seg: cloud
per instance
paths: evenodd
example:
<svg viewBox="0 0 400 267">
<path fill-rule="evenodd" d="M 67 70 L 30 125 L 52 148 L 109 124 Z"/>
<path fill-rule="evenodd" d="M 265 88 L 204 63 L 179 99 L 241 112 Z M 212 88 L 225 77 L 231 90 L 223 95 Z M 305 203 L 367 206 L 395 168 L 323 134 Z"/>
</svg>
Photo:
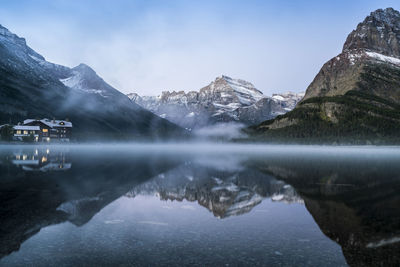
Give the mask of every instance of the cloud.
<svg viewBox="0 0 400 267">
<path fill-rule="evenodd" d="M 210 139 L 225 140 L 229 140 L 237 138 L 241 138 L 245 137 L 245 135 L 241 130 L 245 126 L 241 124 L 231 122 L 233 123 L 221 123 L 205 127 L 198 129 L 193 132 L 195 136 L 201 139 Z"/>
</svg>

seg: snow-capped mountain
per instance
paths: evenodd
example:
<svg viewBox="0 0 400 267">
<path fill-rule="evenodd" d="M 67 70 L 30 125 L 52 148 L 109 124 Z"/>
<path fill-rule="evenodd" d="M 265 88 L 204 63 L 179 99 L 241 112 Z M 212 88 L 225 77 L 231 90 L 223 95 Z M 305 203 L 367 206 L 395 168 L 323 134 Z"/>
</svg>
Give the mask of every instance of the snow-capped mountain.
<svg viewBox="0 0 400 267">
<path fill-rule="evenodd" d="M 27 45 L 25 39 L 19 37 L 0 25 L 0 124 L 9 122 L 16 123 L 28 118 L 45 117 L 68 118 L 74 123 L 74 137 L 106 137 L 134 137 L 172 135 L 184 130 L 166 120 L 162 119 L 150 112 L 135 104 L 126 96 L 108 84 L 87 65 L 81 64 L 75 68 L 71 68 L 59 65 L 46 61 L 44 57 L 36 52 Z"/>
<path fill-rule="evenodd" d="M 272 98 L 266 96 L 249 82 L 239 79 L 233 79 L 227 76 L 222 76 L 217 78 L 207 86 L 197 91 L 191 91 L 187 93 L 183 91 L 175 92 L 164 91 L 160 96 L 140 96 L 135 93 L 128 94 L 128 97 L 134 102 L 158 115 L 171 121 L 183 127 L 194 129 L 221 122 L 239 122 L 248 125 L 256 124 L 267 119 L 273 118 L 288 111 L 293 109 L 298 101 L 303 97 L 303 94 L 288 93 L 286 94 L 274 94 Z"/>
</svg>

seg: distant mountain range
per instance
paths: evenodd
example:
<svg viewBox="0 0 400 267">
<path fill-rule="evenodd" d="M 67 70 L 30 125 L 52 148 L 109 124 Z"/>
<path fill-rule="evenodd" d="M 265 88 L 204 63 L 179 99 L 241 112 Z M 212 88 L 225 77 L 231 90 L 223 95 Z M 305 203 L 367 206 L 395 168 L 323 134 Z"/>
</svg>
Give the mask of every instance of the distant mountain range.
<svg viewBox="0 0 400 267">
<path fill-rule="evenodd" d="M 342 53 L 325 63 L 320 71 L 307 89 L 303 99 L 294 110 L 278 117 L 273 120 L 268 120 L 248 130 L 254 139 L 260 140 L 302 142 L 357 143 L 361 144 L 370 143 L 400 143 L 400 13 L 392 8 L 388 8 L 384 10 L 380 9 L 373 12 L 349 34 L 343 48 Z"/>
<path fill-rule="evenodd" d="M 254 125 L 292 110 L 305 94 L 299 93 L 274 94 L 271 98 L 266 96 L 249 82 L 239 79 L 233 79 L 227 76 L 220 76 L 208 85 L 197 91 L 191 91 L 187 93 L 183 91 L 176 92 L 165 91 L 159 96 L 140 96 L 135 93 L 128 94 L 128 97 L 137 104 L 149 110 L 163 118 L 165 118 L 185 128 L 194 129 L 218 123 L 231 122 L 237 122 L 247 125 Z"/>
<path fill-rule="evenodd" d="M 16 123 L 28 118 L 69 118 L 74 124 L 74 136 L 79 139 L 112 138 L 122 138 L 163 137 L 179 135 L 184 133 L 183 129 L 166 120 L 159 117 L 135 104 L 126 96 L 108 84 L 95 73 L 89 66 L 82 64 L 72 69 L 67 67 L 51 63 L 27 45 L 25 39 L 17 36 L 4 27 L 0 26 L 0 124 L 9 123 Z"/>
</svg>

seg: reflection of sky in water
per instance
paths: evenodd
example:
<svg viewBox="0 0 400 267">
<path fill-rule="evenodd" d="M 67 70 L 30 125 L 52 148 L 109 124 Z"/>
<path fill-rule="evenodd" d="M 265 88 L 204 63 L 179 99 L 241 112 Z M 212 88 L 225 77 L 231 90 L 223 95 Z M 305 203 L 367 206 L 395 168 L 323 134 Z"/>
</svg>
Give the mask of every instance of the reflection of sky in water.
<svg viewBox="0 0 400 267">
<path fill-rule="evenodd" d="M 106 207 L 92 218 L 90 222 L 80 227 L 65 223 L 44 228 L 36 235 L 24 243 L 19 251 L 12 254 L 2 262 L 6 264 L 31 264 L 36 265 L 50 263 L 55 265 L 64 263 L 109 264 L 123 263 L 148 264 L 152 263 L 167 264 L 230 264 L 278 264 L 319 265 L 330 266 L 346 265 L 339 246 L 323 235 L 314 221 L 302 204 L 287 204 L 271 202 L 268 198 L 247 214 L 218 220 L 205 208 L 193 202 L 161 201 L 155 196 L 138 196 L 134 198 L 121 197 Z"/>
</svg>

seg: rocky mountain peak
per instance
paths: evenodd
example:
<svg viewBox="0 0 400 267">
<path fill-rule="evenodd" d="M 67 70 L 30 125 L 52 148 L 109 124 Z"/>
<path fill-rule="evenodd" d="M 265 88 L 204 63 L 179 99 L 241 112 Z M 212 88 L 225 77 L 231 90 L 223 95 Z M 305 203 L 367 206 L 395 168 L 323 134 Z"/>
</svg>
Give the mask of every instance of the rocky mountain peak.
<svg viewBox="0 0 400 267">
<path fill-rule="evenodd" d="M 397 25 L 397 27 L 399 22 L 400 16 L 400 12 L 392 8 L 387 8 L 385 9 L 379 9 L 373 12 L 371 12 L 370 17 L 372 17 L 377 21 L 385 22 L 386 23 L 390 26 L 393 27 Z"/>
<path fill-rule="evenodd" d="M 83 73 L 90 75 L 96 75 L 96 73 L 92 68 L 87 65 L 83 63 L 82 63 L 72 69 L 80 72 Z"/>
<path fill-rule="evenodd" d="M 23 38 L 22 38 L 11 32 L 6 28 L 1 25 L 0 26 L 0 36 L 4 38 L 6 38 L 16 43 L 19 43 L 21 45 L 26 45 L 26 40 Z"/>
<path fill-rule="evenodd" d="M 400 66 L 400 13 L 392 8 L 379 9 L 371 13 L 349 34 L 343 48 L 343 52 L 325 63 L 308 88 L 303 101 L 313 97 L 345 95 L 348 91 L 355 90 L 361 90 L 393 101 L 398 102 L 399 91 L 395 82 L 389 82 L 389 76 L 395 80 L 397 80 L 395 72 Z M 381 88 L 375 86 L 371 87 L 366 79 L 382 79 L 380 78 L 374 78 L 372 74 L 382 76 L 371 69 L 372 66 L 390 68 L 394 68 L 393 73 L 387 73 L 385 79 L 388 82 Z"/>
<path fill-rule="evenodd" d="M 6 48 L 15 52 L 20 51 L 24 54 L 28 55 L 32 58 L 36 60 L 45 60 L 44 57 L 39 54 L 32 49 L 28 46 L 27 46 L 25 38 L 20 37 L 1 25 L 0 26 L 0 43 L 3 44 Z M 20 54 L 22 53 L 18 53 L 16 54 Z"/>
<path fill-rule="evenodd" d="M 224 75 L 217 77 L 213 83 L 211 84 L 217 84 L 224 83 L 235 91 L 242 93 L 246 93 L 253 92 L 261 96 L 263 93 L 257 89 L 255 87 L 253 84 L 247 81 L 240 79 L 234 79 L 228 76 Z M 244 92 L 237 87 L 241 87 L 247 90 L 249 90 L 249 92 Z"/>
<path fill-rule="evenodd" d="M 352 50 L 362 49 L 377 52 L 387 56 L 400 57 L 400 12 L 391 8 L 387 8 L 385 9 L 378 9 L 365 18 L 363 22 L 359 23 L 356 29 L 349 34 L 343 47 L 343 53 Z"/>
<path fill-rule="evenodd" d="M 126 95 L 130 98 L 128 99 L 130 99 L 134 102 L 137 102 L 141 97 L 136 93 L 130 93 Z"/>
<path fill-rule="evenodd" d="M 73 89 L 92 94 L 96 94 L 105 98 L 121 94 L 117 90 L 109 85 L 99 76 L 97 74 L 91 67 L 82 63 L 77 66 L 71 69 L 66 78 L 59 79 L 66 86 Z M 128 101 L 130 99 L 124 98 L 124 102 Z"/>
</svg>

